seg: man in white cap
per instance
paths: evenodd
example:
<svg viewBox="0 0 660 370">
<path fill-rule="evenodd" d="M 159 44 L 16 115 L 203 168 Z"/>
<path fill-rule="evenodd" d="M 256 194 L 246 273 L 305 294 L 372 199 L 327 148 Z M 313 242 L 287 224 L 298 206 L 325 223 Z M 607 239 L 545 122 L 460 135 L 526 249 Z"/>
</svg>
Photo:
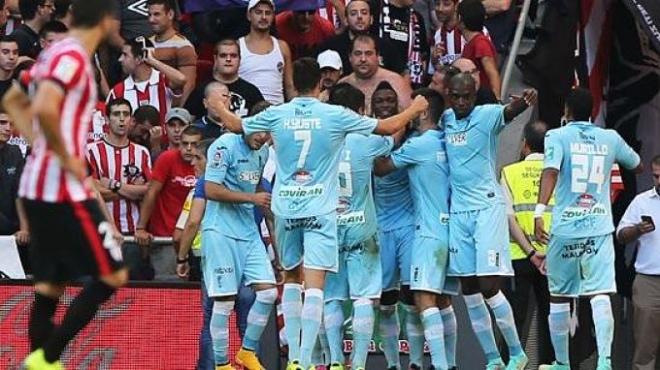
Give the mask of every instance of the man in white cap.
<svg viewBox="0 0 660 370">
<path fill-rule="evenodd" d="M 317 60 L 321 69 L 321 87 L 322 91 L 328 90 L 334 86 L 338 82 L 342 75 L 342 63 L 340 55 L 335 50 L 326 50 L 318 55 Z"/>
<path fill-rule="evenodd" d="M 294 91 L 292 77 L 292 63 L 291 52 L 287 43 L 270 35 L 270 31 L 275 18 L 275 6 L 273 0 L 250 0 L 248 5 L 247 16 L 250 23 L 250 31 L 246 36 L 239 39 L 241 62 L 239 69 L 239 76 L 254 85 L 259 89 L 266 100 L 272 104 L 280 104 L 294 96 Z"/>
</svg>

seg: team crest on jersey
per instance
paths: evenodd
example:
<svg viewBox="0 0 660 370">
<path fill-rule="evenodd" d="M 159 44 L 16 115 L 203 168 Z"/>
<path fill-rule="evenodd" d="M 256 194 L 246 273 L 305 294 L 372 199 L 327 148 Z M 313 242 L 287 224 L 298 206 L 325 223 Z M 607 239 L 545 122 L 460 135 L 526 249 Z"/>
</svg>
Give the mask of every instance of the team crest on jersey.
<svg viewBox="0 0 660 370">
<path fill-rule="evenodd" d="M 306 184 L 312 181 L 313 177 L 311 173 L 305 170 L 299 170 L 294 174 L 293 178 L 295 182 L 302 185 L 302 184 Z"/>
<path fill-rule="evenodd" d="M 453 134 L 447 136 L 447 142 L 452 145 L 458 146 L 462 146 L 467 145 L 468 142 L 467 137 L 467 133 L 463 132 L 459 133 Z"/>
<path fill-rule="evenodd" d="M 218 168 L 222 165 L 223 161 L 223 157 L 222 150 L 224 148 L 217 148 L 211 160 L 210 166 L 214 168 Z"/>
<path fill-rule="evenodd" d="M 578 207 L 585 208 L 590 208 L 595 204 L 595 200 L 593 196 L 585 193 L 579 196 L 577 202 Z"/>
</svg>

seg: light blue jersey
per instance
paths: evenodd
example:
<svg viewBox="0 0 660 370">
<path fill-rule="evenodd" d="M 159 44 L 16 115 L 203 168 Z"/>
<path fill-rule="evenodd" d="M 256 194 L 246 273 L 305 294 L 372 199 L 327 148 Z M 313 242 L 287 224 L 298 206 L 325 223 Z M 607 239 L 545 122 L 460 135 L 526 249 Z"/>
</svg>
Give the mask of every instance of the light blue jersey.
<svg viewBox="0 0 660 370">
<path fill-rule="evenodd" d="M 393 152 L 391 156 L 394 166 L 398 168 L 408 168 L 411 192 L 413 199 L 419 236 L 431 237 L 445 240 L 448 238 L 449 206 L 450 191 L 449 186 L 449 170 L 447 159 L 444 136 L 442 131 L 431 129 L 419 136 L 408 139 L 402 147 Z"/>
<path fill-rule="evenodd" d="M 639 166 L 640 158 L 628 144 L 613 130 L 603 129 L 588 122 L 571 122 L 567 126 L 547 131 L 545 142 L 545 158 L 544 167 L 559 170 L 558 183 L 555 193 L 556 203 L 553 210 L 552 235 L 567 238 L 581 238 L 611 234 L 614 229 L 611 212 L 610 189 L 611 168 L 616 161 L 629 170 Z"/>
<path fill-rule="evenodd" d="M 410 193 L 408 173 L 406 169 L 398 169 L 393 172 L 383 177 L 376 177 L 374 180 L 374 195 L 378 224 L 381 231 L 388 231 L 414 225 L 414 209 L 412 197 Z"/>
<path fill-rule="evenodd" d="M 205 175 L 205 181 L 223 185 L 231 191 L 239 192 L 254 193 L 260 181 L 262 172 L 268 158 L 268 147 L 264 146 L 258 150 L 251 150 L 241 135 L 228 133 L 215 140 L 208 150 L 208 158 Z M 254 220 L 254 205 L 250 203 L 231 203 L 208 200 L 202 224 L 202 230 L 213 230 L 239 240 L 260 240 L 260 235 Z"/>
<path fill-rule="evenodd" d="M 453 212 L 461 212 L 484 209 L 495 204 L 504 204 L 503 197 L 496 173 L 496 159 L 497 155 L 498 135 L 505 126 L 504 107 L 500 105 L 479 105 L 474 107 L 473 111 L 465 118 L 457 120 L 452 109 L 445 110 L 442 120 L 445 128 L 447 148 L 447 152 L 451 174 L 450 178 L 452 191 L 451 203 Z"/>
<path fill-rule="evenodd" d="M 345 137 L 349 133 L 367 135 L 371 134 L 377 125 L 378 120 L 359 115 L 343 107 L 322 103 L 317 98 L 299 97 L 288 103 L 271 107 L 256 116 L 243 119 L 243 128 L 246 133 L 265 131 L 272 133 L 277 160 L 277 166 L 272 205 L 273 212 L 278 216 L 285 218 L 303 218 L 324 215 L 335 211 L 338 200 L 338 165 Z"/>
<path fill-rule="evenodd" d="M 389 154 L 393 146 L 393 138 L 374 135 L 366 136 L 351 134 L 346 137 L 346 141 L 339 165 L 339 178 L 340 192 L 337 210 L 338 244 L 342 246 L 353 246 L 373 236 L 377 230 L 376 216 L 371 184 L 373 164 L 375 158 Z"/>
</svg>

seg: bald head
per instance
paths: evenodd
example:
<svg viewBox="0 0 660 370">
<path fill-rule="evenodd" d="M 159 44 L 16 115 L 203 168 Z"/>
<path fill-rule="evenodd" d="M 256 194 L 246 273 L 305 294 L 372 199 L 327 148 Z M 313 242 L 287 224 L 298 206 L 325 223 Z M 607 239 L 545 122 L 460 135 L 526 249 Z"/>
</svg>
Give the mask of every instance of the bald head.
<svg viewBox="0 0 660 370">
<path fill-rule="evenodd" d="M 476 89 L 479 89 L 480 83 L 479 71 L 476 65 L 472 60 L 465 58 L 459 58 L 452 63 L 452 66 L 456 67 L 460 72 L 466 73 L 471 75 L 475 80 L 476 85 Z"/>
<path fill-rule="evenodd" d="M 476 100 L 476 84 L 474 79 L 468 73 L 459 73 L 451 78 L 449 81 L 448 92 L 449 102 L 456 116 L 456 118 L 461 119 L 469 115 L 474 108 Z"/>
<path fill-rule="evenodd" d="M 217 81 L 213 81 L 213 82 L 208 83 L 204 90 L 204 98 L 209 98 L 211 93 L 217 92 L 222 94 L 223 93 L 228 93 L 228 89 L 226 85 L 222 83 Z"/>
</svg>

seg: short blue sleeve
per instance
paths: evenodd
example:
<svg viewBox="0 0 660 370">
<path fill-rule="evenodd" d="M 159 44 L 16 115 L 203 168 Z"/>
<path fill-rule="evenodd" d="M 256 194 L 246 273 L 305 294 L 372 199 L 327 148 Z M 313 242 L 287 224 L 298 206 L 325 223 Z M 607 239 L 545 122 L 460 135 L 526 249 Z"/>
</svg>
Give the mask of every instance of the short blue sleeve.
<svg viewBox="0 0 660 370">
<path fill-rule="evenodd" d="M 339 115 L 338 120 L 341 122 L 343 130 L 348 133 L 360 134 L 366 136 L 370 135 L 374 130 L 378 123 L 377 119 L 357 114 L 351 110 L 343 107 L 339 108 Z"/>
<path fill-rule="evenodd" d="M 560 132 L 557 130 L 551 130 L 546 133 L 545 141 L 544 143 L 545 147 L 544 168 L 553 168 L 559 170 L 561 169 L 561 165 L 563 158 L 563 147 L 561 141 Z"/>
<path fill-rule="evenodd" d="M 228 169 L 232 163 L 231 149 L 226 141 L 225 143 L 222 137 L 213 143 L 209 149 L 205 174 L 205 180 L 218 184 L 222 184 L 225 178 Z"/>
<path fill-rule="evenodd" d="M 390 154 L 393 148 L 394 144 L 394 139 L 390 136 L 385 137 L 377 135 L 372 135 L 368 137 L 368 151 L 370 157 L 381 157 Z"/>
<path fill-rule="evenodd" d="M 491 130 L 496 133 L 498 133 L 506 126 L 506 122 L 504 116 L 504 106 L 499 104 L 489 104 L 483 106 L 484 113 L 487 115 L 488 121 L 491 125 Z"/>
<path fill-rule="evenodd" d="M 202 176 L 197 181 L 193 195 L 194 200 L 195 199 L 204 199 L 206 198 L 205 193 L 205 185 L 204 187 L 205 182 L 205 178 L 206 177 Z"/>
<path fill-rule="evenodd" d="M 395 167 L 398 168 L 403 168 L 423 162 L 424 154 L 424 149 L 422 143 L 421 137 L 413 137 L 408 140 L 398 149 L 391 154 L 391 158 Z"/>
<path fill-rule="evenodd" d="M 615 160 L 625 168 L 630 170 L 635 168 L 639 165 L 640 161 L 640 157 L 625 141 L 618 133 L 616 133 L 617 141 L 617 148 Z"/>
<path fill-rule="evenodd" d="M 243 130 L 246 135 L 256 132 L 271 132 L 273 127 L 274 122 L 276 122 L 277 118 L 274 109 L 270 108 L 254 116 L 250 117 L 243 118 L 242 121 Z"/>
</svg>

